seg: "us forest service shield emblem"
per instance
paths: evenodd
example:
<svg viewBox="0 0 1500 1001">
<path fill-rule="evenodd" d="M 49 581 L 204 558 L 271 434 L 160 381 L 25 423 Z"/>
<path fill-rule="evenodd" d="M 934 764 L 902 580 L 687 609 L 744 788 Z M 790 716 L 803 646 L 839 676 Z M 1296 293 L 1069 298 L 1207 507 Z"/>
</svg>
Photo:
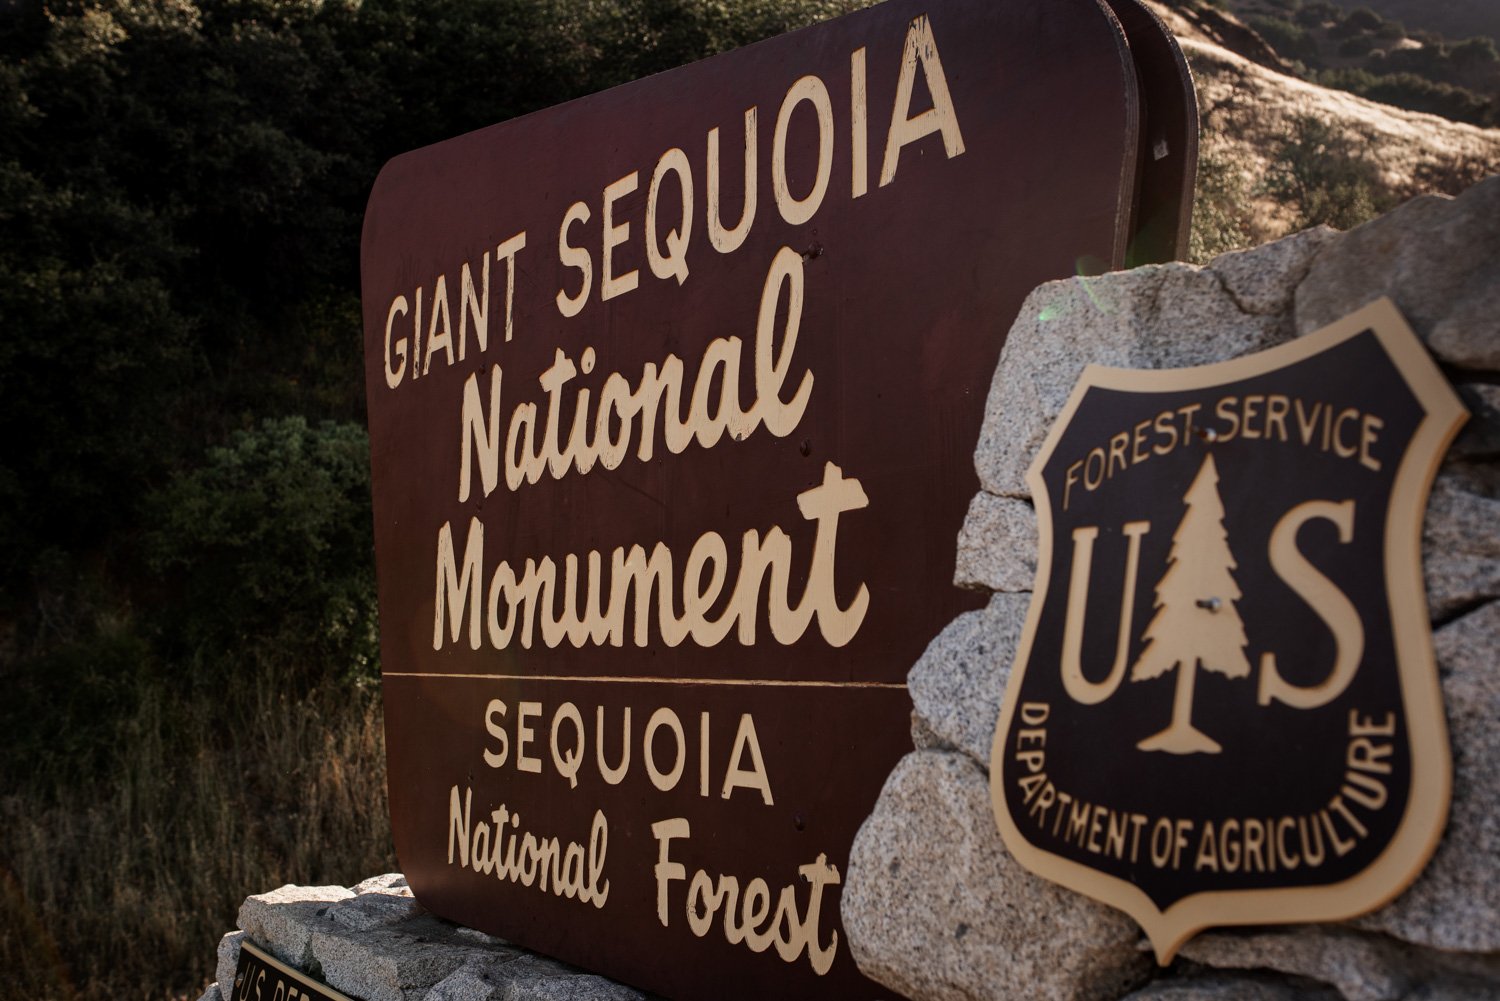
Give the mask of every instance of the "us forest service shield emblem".
<svg viewBox="0 0 1500 1001">
<path fill-rule="evenodd" d="M 1343 919 L 1378 907 L 1406 887 L 1430 858 L 1447 817 L 1451 767 L 1420 566 L 1420 526 L 1437 464 L 1467 414 L 1393 304 L 1383 299 L 1322 330 L 1270 350 L 1223 363 L 1168 372 L 1087 368 L 1028 472 L 1039 522 L 1038 568 L 1032 603 L 1003 702 L 992 753 L 992 799 L 999 828 L 1012 855 L 1035 873 L 1124 910 L 1142 925 L 1163 965 L 1195 931 L 1209 926 Z"/>
</svg>

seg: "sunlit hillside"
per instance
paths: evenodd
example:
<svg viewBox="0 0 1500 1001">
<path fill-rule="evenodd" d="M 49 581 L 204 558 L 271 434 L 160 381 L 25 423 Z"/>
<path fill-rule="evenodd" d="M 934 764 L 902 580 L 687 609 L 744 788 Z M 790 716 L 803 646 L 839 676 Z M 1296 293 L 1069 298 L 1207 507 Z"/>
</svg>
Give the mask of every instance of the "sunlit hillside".
<svg viewBox="0 0 1500 1001">
<path fill-rule="evenodd" d="M 1194 73 L 1203 128 L 1193 255 L 1198 258 L 1273 238 L 1297 228 L 1322 222 L 1346 229 L 1418 193 L 1456 193 L 1500 168 L 1500 129 L 1479 127 L 1370 100 L 1342 90 L 1321 86 L 1271 67 L 1279 61 L 1290 71 L 1291 67 L 1270 44 L 1229 15 L 1185 0 L 1147 1 L 1178 37 Z"/>
</svg>

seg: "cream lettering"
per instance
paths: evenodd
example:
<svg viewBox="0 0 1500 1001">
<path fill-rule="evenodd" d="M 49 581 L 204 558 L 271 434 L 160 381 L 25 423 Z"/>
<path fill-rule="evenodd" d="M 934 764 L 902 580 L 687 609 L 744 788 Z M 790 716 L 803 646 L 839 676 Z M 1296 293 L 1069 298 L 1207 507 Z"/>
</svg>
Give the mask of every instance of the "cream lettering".
<svg viewBox="0 0 1500 1001">
<path fill-rule="evenodd" d="M 741 536 L 739 565 L 727 606 L 718 619 L 710 618 L 701 588 L 702 566 L 713 561 L 717 575 L 728 561 L 728 547 L 720 533 L 708 531 L 697 539 L 680 578 L 670 549 L 660 541 L 649 551 L 639 544 L 613 549 L 606 584 L 603 555 L 597 550 L 586 553 L 587 570 L 581 570 L 578 554 L 565 554 L 561 571 L 552 556 L 526 560 L 519 578 L 509 562 L 501 561 L 490 576 L 487 597 L 483 591 L 484 523 L 471 517 L 461 567 L 457 559 L 451 522 L 445 522 L 438 532 L 432 649 L 459 642 L 466 608 L 470 649 L 480 649 L 482 633 L 497 650 L 517 641 L 528 650 L 539 637 L 544 646 L 622 646 L 627 640 L 626 605 L 634 605 L 627 638 L 639 648 L 650 644 L 652 607 L 658 636 L 669 647 L 691 638 L 700 646 L 716 646 L 733 628 L 740 644 L 755 644 L 762 607 L 773 638 L 782 646 L 797 642 L 815 620 L 824 642 L 842 648 L 857 634 L 869 608 L 869 589 L 861 582 L 846 605 L 837 596 L 836 550 L 840 516 L 870 504 L 859 480 L 845 476 L 838 466 L 828 461 L 821 484 L 798 495 L 796 503 L 803 518 L 816 526 L 803 590 L 795 604 L 791 599 L 793 545 L 789 534 L 774 524 L 764 535 L 752 528 Z M 586 600 L 578 601 L 581 576 Z M 677 591 L 693 597 L 678 603 Z"/>
<path fill-rule="evenodd" d="M 739 877 L 723 874 L 715 876 L 699 868 L 688 881 L 686 865 L 671 860 L 672 841 L 688 839 L 692 834 L 688 819 L 679 817 L 654 823 L 651 830 L 658 843 L 658 860 L 653 870 L 657 889 L 657 917 L 663 927 L 671 927 L 672 882 L 688 882 L 684 914 L 690 931 L 697 937 L 706 937 L 717 919 L 728 942 L 761 953 L 774 946 L 779 957 L 789 964 L 797 961 L 805 950 L 810 967 L 820 977 L 830 970 L 838 945 L 838 931 L 831 931 L 825 945 L 820 932 L 824 888 L 842 882 L 837 868 L 827 862 L 827 854 L 819 853 L 813 862 L 797 867 L 798 878 L 808 886 L 805 905 L 798 900 L 799 883 L 793 882 L 778 889 L 773 911 L 771 889 L 762 877 L 752 878 L 742 889 Z"/>
</svg>

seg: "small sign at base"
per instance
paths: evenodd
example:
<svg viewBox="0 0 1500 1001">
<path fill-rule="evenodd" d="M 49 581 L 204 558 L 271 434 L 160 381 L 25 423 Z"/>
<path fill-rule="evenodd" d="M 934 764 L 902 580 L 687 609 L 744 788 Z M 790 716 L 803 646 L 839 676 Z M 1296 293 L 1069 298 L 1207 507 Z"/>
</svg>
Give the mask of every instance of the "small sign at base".
<svg viewBox="0 0 1500 1001">
<path fill-rule="evenodd" d="M 242 943 L 234 981 L 223 993 L 227 1001 L 352 1001 L 346 995 L 286 965 L 247 939 Z"/>
</svg>

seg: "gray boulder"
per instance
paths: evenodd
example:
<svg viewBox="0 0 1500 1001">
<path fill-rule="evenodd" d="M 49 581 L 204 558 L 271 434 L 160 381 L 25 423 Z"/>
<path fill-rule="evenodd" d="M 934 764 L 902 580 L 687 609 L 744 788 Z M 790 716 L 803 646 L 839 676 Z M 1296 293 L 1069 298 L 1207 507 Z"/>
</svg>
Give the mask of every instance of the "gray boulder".
<svg viewBox="0 0 1500 1001">
<path fill-rule="evenodd" d="M 1310 926 L 1243 933 L 1206 933 L 1189 940 L 1180 951 L 1183 958 L 1221 969 L 1254 970 L 1276 970 L 1333 985 L 1346 1001 L 1399 1001 L 1412 986 L 1413 973 L 1406 953 L 1393 942 L 1376 937 L 1360 935 L 1346 929 Z"/>
<path fill-rule="evenodd" d="M 1026 299 L 1010 331 L 987 400 L 985 418 L 974 460 L 983 490 L 1000 497 L 1030 498 L 1024 475 L 1087 363 L 1130 368 L 1172 368 L 1216 362 L 1267 348 L 1291 339 L 1297 332 L 1289 311 L 1294 283 L 1305 277 L 1317 252 L 1338 237 L 1330 229 L 1311 230 L 1255 250 L 1221 256 L 1205 269 L 1182 264 L 1150 266 L 1091 278 L 1076 278 L 1042 284 Z"/>
<path fill-rule="evenodd" d="M 1440 361 L 1465 370 L 1500 372 L 1500 338 L 1493 327 L 1500 310 L 1500 179 L 1493 177 L 1471 188 L 1456 199 L 1434 196 L 1418 197 L 1393 211 L 1329 242 L 1296 289 L 1296 329 L 1299 334 L 1321 328 L 1380 296 L 1389 295 Z"/>
<path fill-rule="evenodd" d="M 224 936 L 218 947 L 218 983 L 231 985 L 242 942 L 249 938 L 287 964 L 348 995 L 370 1001 L 642 1001 L 642 992 L 517 947 L 489 935 L 446 922 L 426 913 L 413 896 L 402 873 L 390 873 L 366 879 L 353 888 L 288 886 L 248 898 L 240 909 L 241 930 Z M 203 1001 L 220 1001 L 217 987 Z"/>
<path fill-rule="evenodd" d="M 985 608 L 961 614 L 934 639 L 909 673 L 908 684 L 916 714 L 936 738 L 934 745 L 959 748 L 986 768 L 1009 666 L 1023 630 L 1030 594 L 995 594 Z"/>
<path fill-rule="evenodd" d="M 1117 911 L 1039 879 L 1020 867 L 1004 849 L 993 819 L 987 776 L 970 756 L 959 752 L 923 751 L 907 755 L 890 776 L 875 812 L 859 831 L 852 853 L 841 912 L 854 956 L 862 971 L 908 996 L 927 999 L 1028 998 L 1042 1001 L 1117 996 L 1144 979 L 1152 960 L 1138 948 L 1140 933 L 1132 921 Z"/>
<path fill-rule="evenodd" d="M 1000 592 L 1027 592 L 1031 590 L 1036 568 L 1037 524 L 1035 510 L 1026 501 L 980 491 L 972 500 L 959 536 L 954 582 L 957 586 Z"/>
<path fill-rule="evenodd" d="M 277 958 L 295 967 L 300 967 L 310 962 L 312 936 L 333 903 L 355 897 L 351 890 L 338 886 L 298 886 L 287 884 L 273 891 L 248 897 L 240 906 L 237 925 L 257 944 Z"/>
<path fill-rule="evenodd" d="M 217 962 L 216 967 L 217 983 L 224 986 L 223 991 L 226 1001 L 230 998 L 235 984 L 235 974 L 238 964 L 241 944 L 247 933 L 243 931 L 236 931 L 224 934 L 217 947 L 216 954 Z"/>
</svg>

